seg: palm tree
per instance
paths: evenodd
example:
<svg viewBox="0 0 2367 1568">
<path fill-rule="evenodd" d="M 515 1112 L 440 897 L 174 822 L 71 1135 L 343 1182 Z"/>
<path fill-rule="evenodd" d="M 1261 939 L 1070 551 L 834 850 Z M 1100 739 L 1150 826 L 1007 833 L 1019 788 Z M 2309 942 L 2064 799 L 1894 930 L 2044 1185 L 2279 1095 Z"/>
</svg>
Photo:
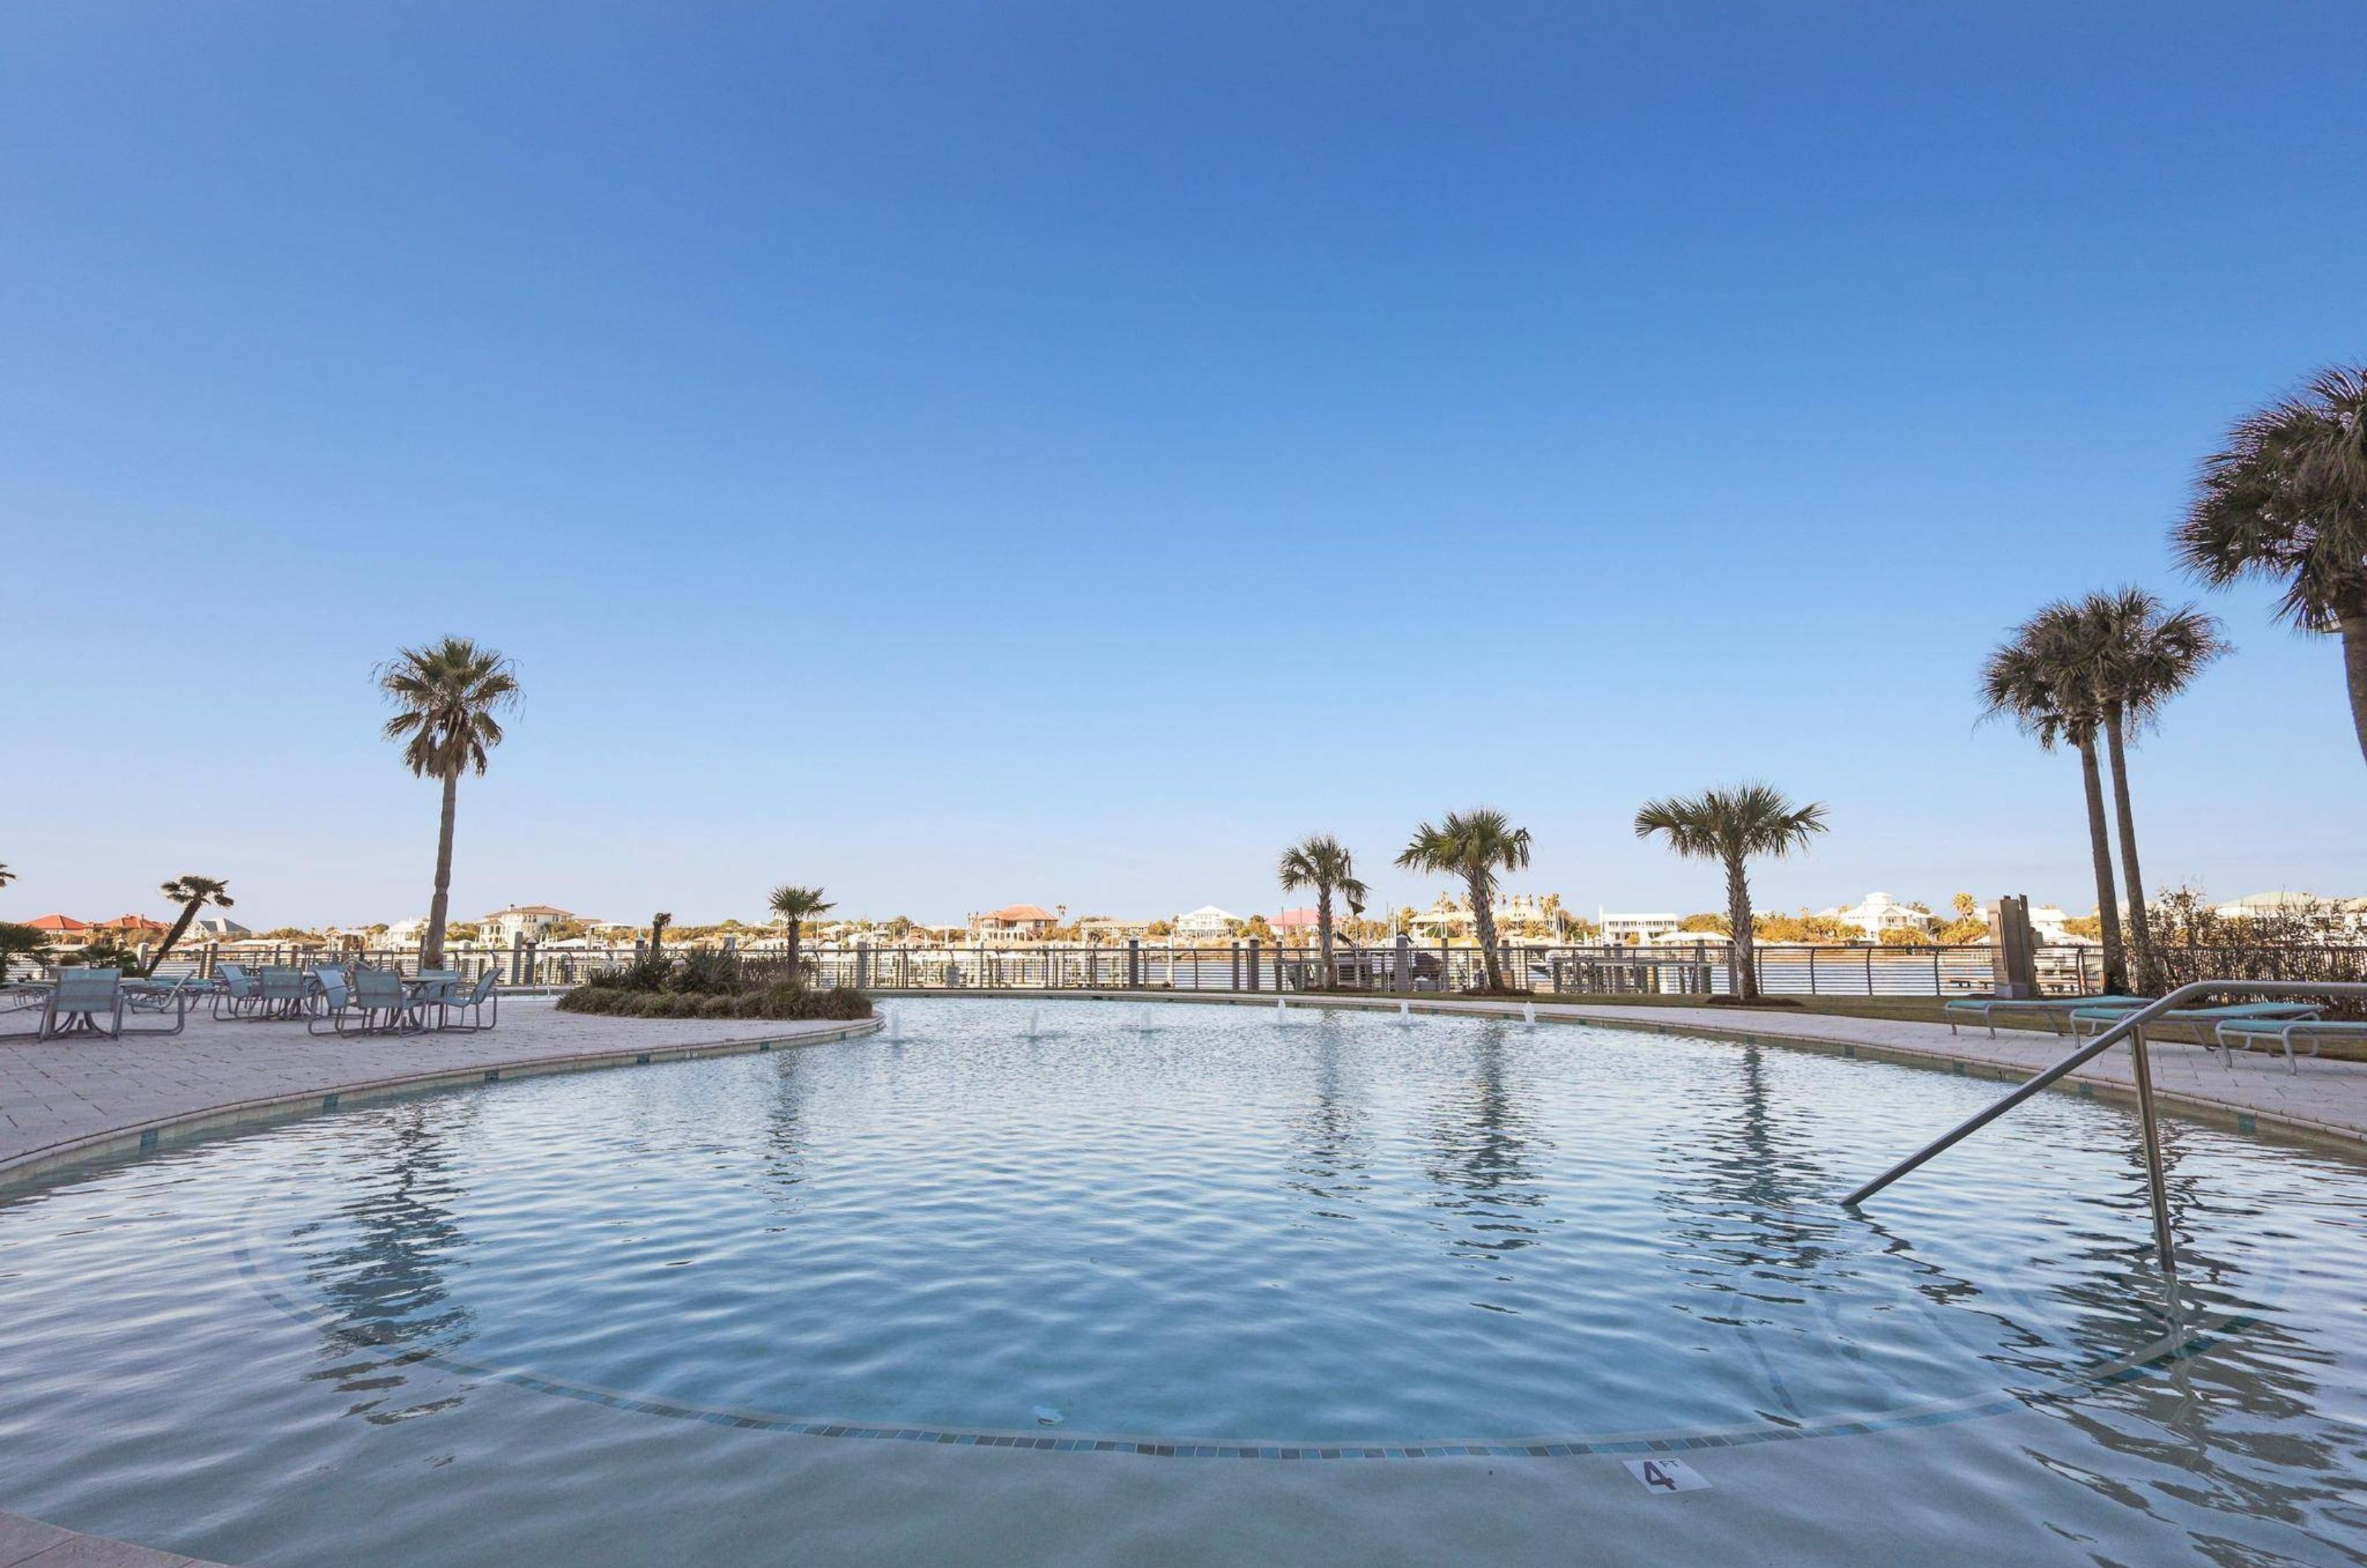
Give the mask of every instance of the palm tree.
<svg viewBox="0 0 2367 1568">
<path fill-rule="evenodd" d="M 1335 894 L 1343 895 L 1353 910 L 1360 908 L 1368 890 L 1355 876 L 1352 853 L 1331 835 L 1313 835 L 1285 851 L 1276 872 L 1281 887 L 1285 893 L 1313 886 L 1317 893 L 1317 913 L 1322 983 L 1328 988 L 1338 986 L 1334 962 L 1333 900 Z"/>
<path fill-rule="evenodd" d="M 438 779 L 443 788 L 433 897 L 419 963 L 424 969 L 440 966 L 447 924 L 458 783 L 463 772 L 471 769 L 481 776 L 487 771 L 489 750 L 504 738 L 494 714 L 515 708 L 520 693 L 514 666 L 502 655 L 463 637 L 448 637 L 435 644 L 402 649 L 375 672 L 379 690 L 399 709 L 382 731 L 387 739 L 405 742 L 402 759 L 415 775 Z"/>
<path fill-rule="evenodd" d="M 2104 990 L 2123 994 L 2129 987 L 2096 743 L 2103 718 L 2093 687 L 2078 679 L 2077 649 L 2085 637 L 2076 607 L 2060 602 L 2045 607 L 2017 629 L 2014 637 L 1993 651 L 1983 669 L 1984 717 L 2010 716 L 2047 751 L 2067 739 L 2080 757 L 2102 953 Z"/>
<path fill-rule="evenodd" d="M 2160 710 L 2227 648 L 2216 620 L 2191 605 L 2170 610 L 2156 596 L 2134 587 L 2090 594 L 2074 607 L 2075 636 L 2064 641 L 2058 652 L 2071 662 L 2066 677 L 2092 688 L 2103 723 L 2128 914 L 2128 932 L 2135 958 L 2137 991 L 2150 995 L 2162 986 L 2161 969 L 2154 947 L 2136 845 L 2125 750 L 2128 734 L 2157 720 Z"/>
<path fill-rule="evenodd" d="M 2185 565 L 2216 586 L 2252 575 L 2283 581 L 2280 616 L 2307 632 L 2340 637 L 2351 716 L 2362 755 L 2367 755 L 2367 366 L 2322 369 L 2302 393 L 2251 413 L 2233 427 L 2226 448 L 2205 460 L 2189 513 L 2173 534 L 2174 546 Z"/>
<path fill-rule="evenodd" d="M 153 975 L 166 954 L 183 936 L 201 910 L 210 904 L 222 908 L 234 908 L 234 900 L 227 895 L 227 882 L 214 878 L 186 874 L 161 885 L 160 892 L 167 898 L 182 904 L 182 909 L 155 953 L 148 970 Z"/>
<path fill-rule="evenodd" d="M 1474 914 L 1489 990 L 1503 989 L 1492 908 L 1497 886 L 1496 872 L 1524 869 L 1531 862 L 1531 837 L 1527 829 L 1512 828 L 1504 812 L 1481 807 L 1467 813 L 1449 813 L 1438 827 L 1423 822 L 1395 863 L 1401 869 L 1462 877 Z"/>
<path fill-rule="evenodd" d="M 0 886 L 6 886 L 16 879 L 16 874 L 5 864 L 0 864 Z"/>
<path fill-rule="evenodd" d="M 794 983 L 798 972 L 801 922 L 833 908 L 833 904 L 825 900 L 823 888 L 782 885 L 772 891 L 768 902 L 769 910 L 787 923 L 786 931 L 788 974 Z"/>
<path fill-rule="evenodd" d="M 673 922 L 673 917 L 670 912 L 655 912 L 652 916 L 650 931 L 650 956 L 654 959 L 662 956 L 663 932 Z"/>
<path fill-rule="evenodd" d="M 1672 796 L 1648 802 L 1637 812 L 1633 829 L 1639 839 L 1662 834 L 1672 851 L 1683 858 L 1719 861 L 1726 870 L 1729 929 L 1733 944 L 1732 985 L 1737 998 L 1747 1001 L 1759 998 L 1747 863 L 1754 855 L 1782 858 L 1806 848 L 1814 834 L 1827 831 L 1822 803 L 1796 806 L 1778 790 L 1765 784 L 1747 783 L 1729 788 L 1711 788 L 1695 796 Z"/>
</svg>

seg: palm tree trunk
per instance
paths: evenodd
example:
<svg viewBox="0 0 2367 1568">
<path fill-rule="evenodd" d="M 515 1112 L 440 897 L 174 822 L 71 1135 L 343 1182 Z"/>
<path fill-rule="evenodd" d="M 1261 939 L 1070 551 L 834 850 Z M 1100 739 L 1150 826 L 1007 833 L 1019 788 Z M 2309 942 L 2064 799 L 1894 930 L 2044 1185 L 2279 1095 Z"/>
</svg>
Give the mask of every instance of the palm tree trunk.
<svg viewBox="0 0 2367 1568">
<path fill-rule="evenodd" d="M 457 804 L 458 767 L 454 767 L 444 774 L 438 845 L 434 886 L 427 929 L 424 937 L 419 963 L 422 969 L 440 967 L 448 910 L 448 897 Z"/>
<path fill-rule="evenodd" d="M 169 951 L 186 932 L 201 906 L 202 900 L 193 900 L 187 903 L 148 964 L 146 973 L 153 976 Z"/>
<path fill-rule="evenodd" d="M 2339 617 L 2338 626 L 2343 648 L 2347 688 L 2355 729 L 2363 757 L 2367 757 L 2367 605 L 2362 605 L 2357 614 Z"/>
<path fill-rule="evenodd" d="M 1483 969 L 1487 988 L 1492 992 L 1503 989 L 1492 911 L 1492 887 L 1480 878 L 1468 878 L 1467 890 L 1473 905 L 1476 931 L 1482 951 Z M 1445 977 L 1442 975 L 1442 986 Z"/>
<path fill-rule="evenodd" d="M 2113 867 L 2100 769 L 2092 735 L 2076 741 L 2081 761 L 2102 950 L 2102 982 L 2108 994 L 2124 994 L 2130 987 L 2118 911 L 2118 897 L 2113 886 Z"/>
<path fill-rule="evenodd" d="M 1319 921 L 1319 940 L 1320 953 L 1319 973 L 1324 989 L 1335 988 L 1337 983 L 1333 962 L 1333 935 L 1331 893 L 1329 886 L 1319 886 L 1317 909 Z"/>
<path fill-rule="evenodd" d="M 793 987 L 801 986 L 799 968 L 800 955 L 801 921 L 793 919 L 788 921 L 787 935 L 787 979 Z"/>
<path fill-rule="evenodd" d="M 1727 862 L 1728 916 L 1732 946 L 1732 971 L 1729 989 L 1739 1000 L 1756 1001 L 1760 994 L 1755 967 L 1755 953 L 1750 900 L 1744 861 L 1738 855 Z"/>
<path fill-rule="evenodd" d="M 2128 900 L 2129 930 L 2135 963 L 2135 989 L 2138 994 L 2154 995 L 2161 988 L 2160 966 L 2153 950 L 2148 912 L 2135 843 L 2132 799 L 2128 785 L 2124 716 L 2115 710 L 2107 714 L 2108 759 L 2111 770 L 2123 874 Z"/>
</svg>

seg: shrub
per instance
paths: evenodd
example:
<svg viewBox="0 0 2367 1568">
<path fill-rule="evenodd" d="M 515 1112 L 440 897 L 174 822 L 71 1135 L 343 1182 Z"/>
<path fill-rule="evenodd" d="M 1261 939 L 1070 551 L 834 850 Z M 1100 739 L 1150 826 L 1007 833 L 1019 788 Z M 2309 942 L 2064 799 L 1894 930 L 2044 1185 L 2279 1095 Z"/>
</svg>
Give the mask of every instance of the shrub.
<svg viewBox="0 0 2367 1568">
<path fill-rule="evenodd" d="M 673 975 L 667 982 L 668 988 L 686 993 L 736 995 L 741 991 L 741 962 L 736 954 L 718 949 L 693 949 L 684 953 L 674 964 Z"/>
<path fill-rule="evenodd" d="M 561 996 L 558 1004 L 561 1010 L 594 1015 L 662 1019 L 812 1021 L 852 1021 L 874 1016 L 870 999 L 859 991 L 844 987 L 817 991 L 784 983 L 740 994 L 652 990 L 635 991 L 587 983 Z"/>
</svg>

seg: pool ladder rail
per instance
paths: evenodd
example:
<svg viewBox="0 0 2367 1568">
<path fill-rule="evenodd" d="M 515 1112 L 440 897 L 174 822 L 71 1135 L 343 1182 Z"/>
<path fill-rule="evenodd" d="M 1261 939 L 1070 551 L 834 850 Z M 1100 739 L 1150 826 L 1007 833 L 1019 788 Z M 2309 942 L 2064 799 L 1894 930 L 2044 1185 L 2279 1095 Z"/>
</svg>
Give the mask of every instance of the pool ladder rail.
<svg viewBox="0 0 2367 1568">
<path fill-rule="evenodd" d="M 2157 1250 L 2164 1271 L 2175 1275 L 2177 1263 L 2163 1168 L 2147 1043 L 2144 1032 L 2146 1024 L 2199 998 L 2222 992 L 2270 997 L 2367 997 L 2367 982 L 2317 982 L 2212 979 L 2184 985 L 2120 1019 L 2088 1043 L 1842 1198 L 1842 1205 L 1852 1208 L 2125 1040 L 2130 1041 Z"/>
</svg>

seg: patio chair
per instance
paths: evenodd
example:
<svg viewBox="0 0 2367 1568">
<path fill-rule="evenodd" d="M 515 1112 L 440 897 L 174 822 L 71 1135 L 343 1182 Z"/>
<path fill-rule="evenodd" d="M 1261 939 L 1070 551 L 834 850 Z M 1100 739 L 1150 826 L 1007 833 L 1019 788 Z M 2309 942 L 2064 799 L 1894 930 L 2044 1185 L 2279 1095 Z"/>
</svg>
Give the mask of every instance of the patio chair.
<svg viewBox="0 0 2367 1568">
<path fill-rule="evenodd" d="M 2291 1073 L 2298 1074 L 2293 1047 L 2296 1034 L 2306 1040 L 2311 1055 L 2317 1055 L 2320 1043 L 2328 1039 L 2367 1042 L 2367 1021 L 2334 1021 L 2313 1017 L 2309 1019 L 2243 1019 L 2224 1021 L 2214 1027 L 2225 1066 L 2231 1068 L 2234 1053 L 2258 1044 L 2282 1047 Z"/>
<path fill-rule="evenodd" d="M 232 1017 L 254 1011 L 261 1003 L 261 986 L 259 978 L 239 964 L 224 964 L 218 966 L 218 986 L 213 997 L 213 1016 L 218 1020 L 223 1017 L 226 1010 Z"/>
<path fill-rule="evenodd" d="M 1998 1016 L 2030 1017 L 2047 1021 L 2056 1034 L 2067 1032 L 2058 1020 L 2067 1021 L 2077 1009 L 2124 1009 L 2143 1006 L 2147 998 L 2113 995 L 2032 998 L 1962 998 L 1949 999 L 1942 1005 L 1952 1033 L 1957 1032 L 1959 1014 L 1973 1017 L 1987 1025 L 1991 1038 L 1995 1038 Z"/>
<path fill-rule="evenodd" d="M 2148 1021 L 2148 1026 L 2184 1025 L 2194 1030 L 2206 1048 L 2215 1048 L 2212 1030 L 2222 1022 L 2252 1020 L 2298 1020 L 2317 1018 L 2323 1011 L 2322 1004 L 2301 1002 L 2256 1002 L 2196 1009 L 2177 1009 Z M 2071 1014 L 2074 1035 L 2101 1032 L 2125 1019 L 2132 1010 L 2126 1007 L 2082 1007 Z"/>
<path fill-rule="evenodd" d="M 478 979 L 473 987 L 457 989 L 434 1003 L 439 1009 L 438 1030 L 477 1032 L 494 1028 L 498 1021 L 498 971 L 489 968 Z M 454 1014 L 472 1013 L 475 1021 L 460 1023 L 449 1021 Z M 490 1006 L 493 1015 L 489 1019 L 485 1011 Z"/>
</svg>

